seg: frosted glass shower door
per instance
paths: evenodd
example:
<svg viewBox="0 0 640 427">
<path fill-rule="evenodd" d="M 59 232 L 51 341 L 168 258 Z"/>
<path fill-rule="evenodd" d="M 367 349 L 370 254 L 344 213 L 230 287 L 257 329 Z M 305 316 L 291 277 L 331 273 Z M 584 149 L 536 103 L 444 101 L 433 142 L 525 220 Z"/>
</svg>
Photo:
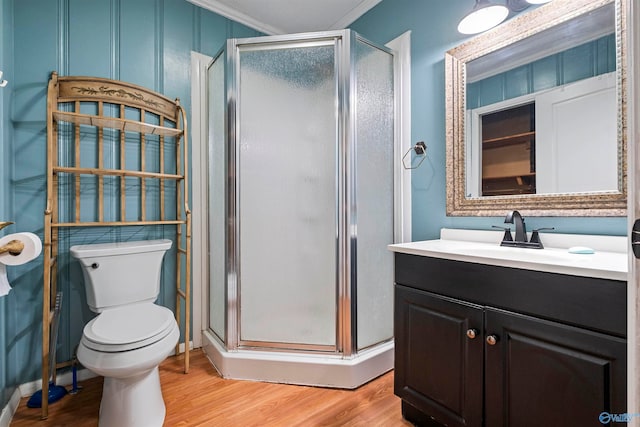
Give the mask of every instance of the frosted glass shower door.
<svg viewBox="0 0 640 427">
<path fill-rule="evenodd" d="M 236 146 L 238 222 L 239 266 L 237 275 L 239 295 L 239 345 L 327 350 L 336 348 L 337 298 L 337 115 L 336 41 L 331 39 L 311 42 L 263 43 L 238 46 L 236 64 L 237 86 L 236 129 L 238 133 Z"/>
<path fill-rule="evenodd" d="M 353 101 L 355 108 L 355 210 L 357 217 L 356 295 L 357 329 L 357 351 L 393 338 L 393 256 L 386 246 L 394 242 L 394 71 L 392 53 L 357 37 L 354 50 L 355 94 Z"/>
<path fill-rule="evenodd" d="M 227 174 L 227 159 L 225 123 L 225 108 L 226 104 L 225 83 L 225 54 L 223 53 L 215 58 L 209 66 L 207 71 L 208 113 L 208 137 L 209 145 L 208 150 L 209 180 L 208 184 L 209 194 L 209 261 L 210 265 L 209 290 L 209 327 L 222 341 L 226 341 L 225 327 L 226 307 L 226 204 L 226 196 L 225 185 Z"/>
</svg>

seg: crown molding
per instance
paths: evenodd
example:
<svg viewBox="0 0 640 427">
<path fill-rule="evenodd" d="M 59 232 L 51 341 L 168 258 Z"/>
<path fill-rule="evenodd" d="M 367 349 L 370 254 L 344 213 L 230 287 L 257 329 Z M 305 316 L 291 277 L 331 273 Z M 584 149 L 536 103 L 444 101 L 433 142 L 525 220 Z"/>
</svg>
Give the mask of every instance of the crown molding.
<svg viewBox="0 0 640 427">
<path fill-rule="evenodd" d="M 355 7 L 344 16 L 333 24 L 327 30 L 334 30 L 343 29 L 347 27 L 371 9 L 381 2 L 381 0 L 364 0 Z"/>
<path fill-rule="evenodd" d="M 269 35 L 278 35 L 288 33 L 285 30 L 260 21 L 217 0 L 186 0 L 193 4 L 255 29 Z M 378 4 L 382 0 L 364 0 L 328 28 L 325 30 L 333 30 L 344 29 L 372 8 Z"/>
<path fill-rule="evenodd" d="M 286 31 L 257 20 L 250 16 L 226 5 L 216 0 L 186 0 L 195 5 L 211 11 L 237 22 L 248 26 L 269 35 L 275 35 L 284 34 Z"/>
</svg>

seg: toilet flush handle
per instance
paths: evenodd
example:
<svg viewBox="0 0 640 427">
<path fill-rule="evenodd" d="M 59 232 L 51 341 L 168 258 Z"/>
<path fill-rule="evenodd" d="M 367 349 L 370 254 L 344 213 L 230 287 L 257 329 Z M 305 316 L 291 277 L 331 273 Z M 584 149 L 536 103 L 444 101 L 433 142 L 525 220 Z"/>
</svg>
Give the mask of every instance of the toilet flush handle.
<svg viewBox="0 0 640 427">
<path fill-rule="evenodd" d="M 99 263 L 94 262 L 91 266 L 92 269 L 96 269 L 99 268 Z"/>
</svg>

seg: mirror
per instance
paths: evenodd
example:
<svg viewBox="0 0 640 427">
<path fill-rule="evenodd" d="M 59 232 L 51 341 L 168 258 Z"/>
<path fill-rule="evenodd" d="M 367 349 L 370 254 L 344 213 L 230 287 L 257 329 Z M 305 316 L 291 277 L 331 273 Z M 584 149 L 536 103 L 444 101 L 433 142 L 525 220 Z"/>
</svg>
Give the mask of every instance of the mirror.
<svg viewBox="0 0 640 427">
<path fill-rule="evenodd" d="M 554 1 L 523 14 L 450 50 L 445 54 L 446 90 L 447 186 L 447 216 L 502 216 L 505 211 L 516 209 L 529 216 L 626 216 L 626 142 L 625 105 L 626 81 L 625 64 L 626 0 L 579 0 L 570 2 Z"/>
</svg>

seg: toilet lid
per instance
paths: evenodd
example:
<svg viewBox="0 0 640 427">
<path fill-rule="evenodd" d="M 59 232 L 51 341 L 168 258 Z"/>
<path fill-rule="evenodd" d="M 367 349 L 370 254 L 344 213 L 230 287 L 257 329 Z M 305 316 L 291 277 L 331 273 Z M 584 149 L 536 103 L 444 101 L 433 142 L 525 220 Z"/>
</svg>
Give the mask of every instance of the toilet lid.
<svg viewBox="0 0 640 427">
<path fill-rule="evenodd" d="M 111 352 L 125 351 L 143 347 L 158 341 L 170 333 L 173 328 L 177 326 L 172 311 L 164 307 L 153 304 L 138 304 L 110 309 L 103 312 L 89 322 L 84 328 L 83 341 L 86 346 L 95 350 Z"/>
</svg>

